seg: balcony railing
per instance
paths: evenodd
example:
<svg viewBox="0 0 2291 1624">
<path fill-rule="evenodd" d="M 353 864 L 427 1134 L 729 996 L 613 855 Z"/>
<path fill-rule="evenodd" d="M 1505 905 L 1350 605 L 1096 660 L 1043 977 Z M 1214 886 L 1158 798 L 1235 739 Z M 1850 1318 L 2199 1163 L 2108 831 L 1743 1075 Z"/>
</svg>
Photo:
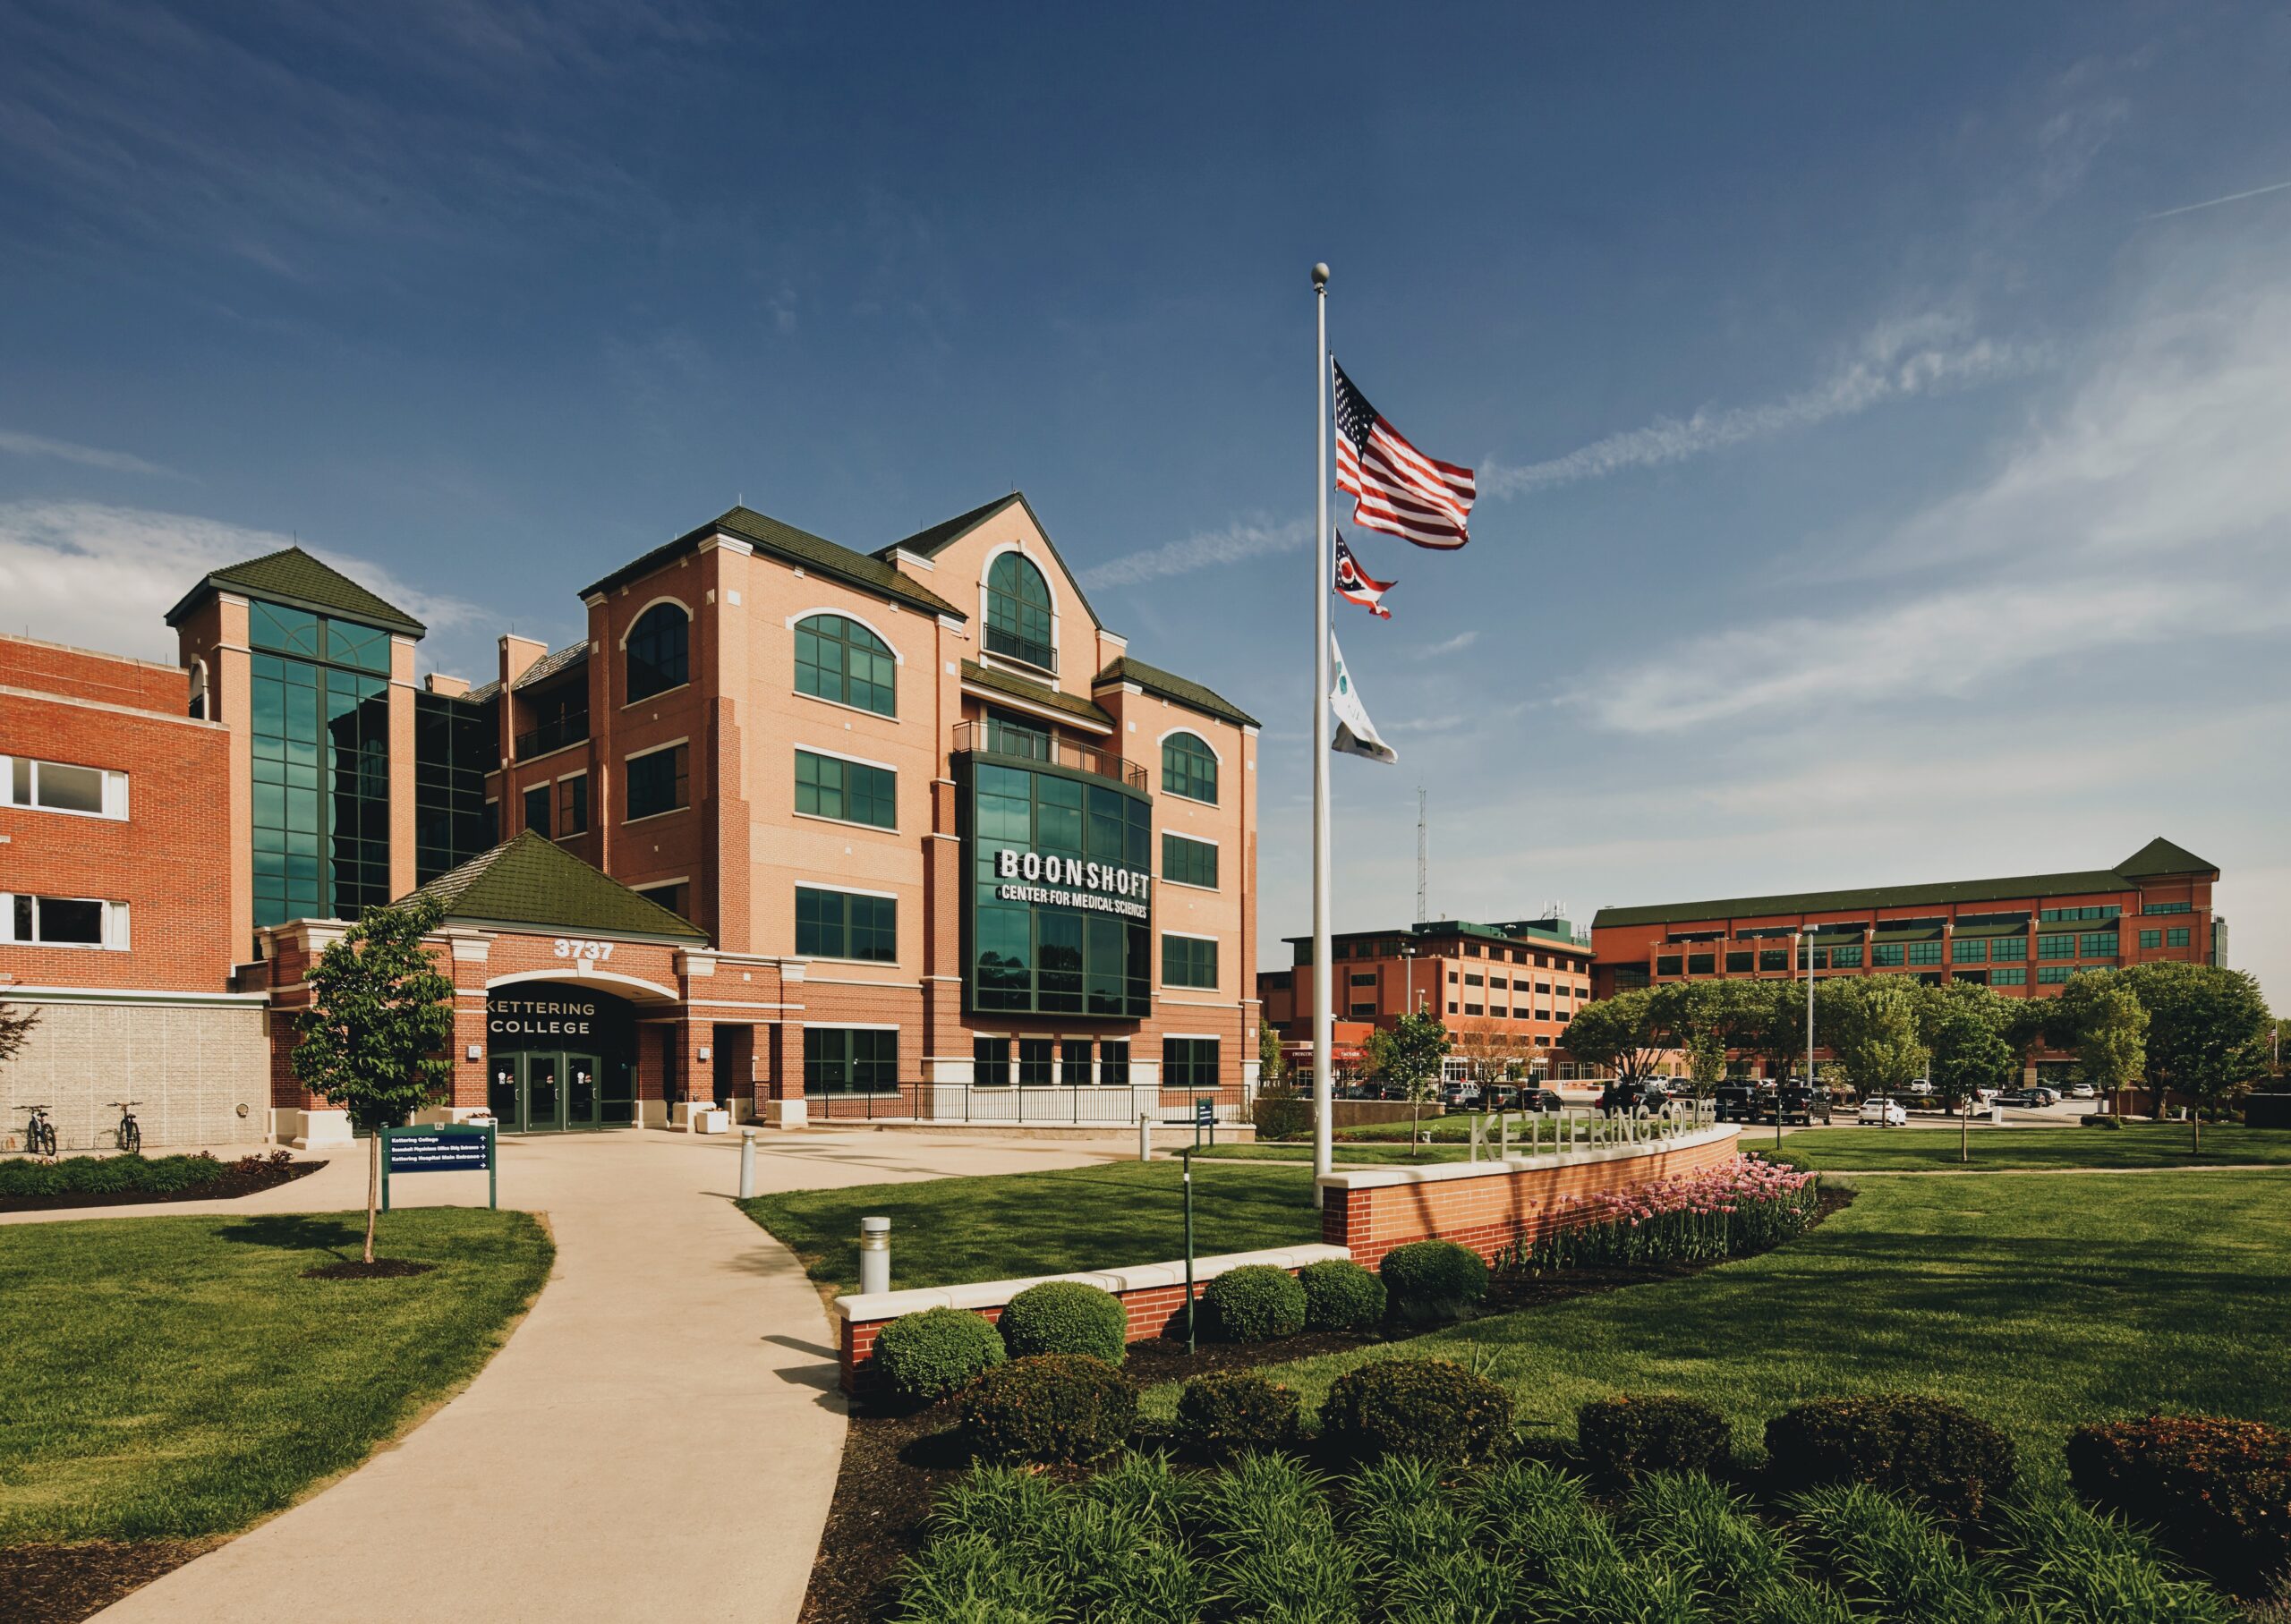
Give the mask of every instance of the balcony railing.
<svg viewBox="0 0 2291 1624">
<path fill-rule="evenodd" d="M 952 750 L 957 753 L 969 752 L 1058 766 L 1085 771 L 1114 779 L 1143 793 L 1150 788 L 1146 769 L 1111 752 L 1046 735 L 975 721 L 958 724 Z"/>
<path fill-rule="evenodd" d="M 1051 645 L 990 624 L 984 629 L 984 647 L 988 652 L 1021 661 L 1040 669 L 1055 674 L 1057 668 L 1055 650 Z"/>
<path fill-rule="evenodd" d="M 515 735 L 514 754 L 520 759 L 527 759 L 584 741 L 589 737 L 589 716 L 585 710 L 565 714 L 544 722 L 538 728 Z"/>
</svg>

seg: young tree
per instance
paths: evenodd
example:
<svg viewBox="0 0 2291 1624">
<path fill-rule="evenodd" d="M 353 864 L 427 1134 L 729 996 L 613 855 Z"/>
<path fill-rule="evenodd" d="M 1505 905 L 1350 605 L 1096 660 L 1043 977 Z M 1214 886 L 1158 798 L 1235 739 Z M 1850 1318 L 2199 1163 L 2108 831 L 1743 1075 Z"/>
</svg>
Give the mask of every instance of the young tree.
<svg viewBox="0 0 2291 1624">
<path fill-rule="evenodd" d="M 1733 1005 L 1731 1015 L 1734 1045 L 1764 1061 L 1777 1082 L 1787 1079 L 1806 1059 L 1806 992 L 1803 979 L 1767 979 L 1732 983 Z"/>
<path fill-rule="evenodd" d="M 2156 961 L 2119 970 L 2112 979 L 2133 993 L 2147 1012 L 2146 1075 L 2155 1116 L 2161 1117 L 2168 1093 L 2176 1092 L 2193 1101 L 2192 1147 L 2200 1149 L 2200 1113 L 2206 1109 L 2219 1109 L 2249 1088 L 2268 1068 L 2270 1012 L 2255 980 L 2246 973 L 2180 961 Z"/>
<path fill-rule="evenodd" d="M 1614 1072 L 1619 1083 L 1640 1083 L 1653 1076 L 1665 1033 L 1653 989 L 1639 988 L 1624 991 L 1584 1006 L 1576 1012 L 1566 1029 L 1566 1049 L 1575 1059 Z"/>
<path fill-rule="evenodd" d="M 1442 1075 L 1442 1063 L 1451 1050 L 1451 1036 L 1437 1017 L 1425 1012 L 1404 1015 L 1392 1029 L 1380 1028 L 1370 1036 L 1369 1049 L 1380 1077 L 1401 1087 L 1412 1107 L 1411 1152 L 1420 1145 L 1421 1109 L 1426 1101 L 1435 1097 Z"/>
<path fill-rule="evenodd" d="M 1969 1161 L 1971 1114 L 1980 1090 L 2010 1086 L 2020 1067 L 2019 1054 L 2005 1036 L 2009 1012 L 2002 1007 L 2008 1001 L 1977 983 L 1953 983 L 1945 995 L 1929 1000 L 1935 1009 L 1929 1037 L 1931 1076 L 1940 1101 L 1961 1116 L 1960 1159 Z"/>
<path fill-rule="evenodd" d="M 1260 1093 L 1284 1093 L 1287 1079 L 1279 1033 L 1269 1023 L 1260 1020 L 1258 1033 L 1258 1055 L 1260 1068 L 1258 1084 Z"/>
<path fill-rule="evenodd" d="M 2104 1096 L 2113 1099 L 2118 1090 L 2138 1085 L 2146 1067 L 2146 1040 L 2151 1019 L 2134 991 L 2112 977 L 2080 1004 L 2080 1022 L 2074 1039 L 2081 1076 Z"/>
<path fill-rule="evenodd" d="M 348 1112 L 353 1124 L 371 1134 L 364 1262 L 373 1263 L 380 1169 L 380 1131 L 441 1095 L 451 1076 L 452 982 L 438 969 L 423 941 L 443 915 L 441 903 L 420 899 L 370 909 L 307 972 L 312 1002 L 301 1019 L 300 1041 L 292 1056 L 293 1071 L 314 1093 Z"/>
<path fill-rule="evenodd" d="M 1899 975 L 1841 978 L 1825 986 L 1818 1014 L 1829 1047 L 1851 1087 L 1864 1097 L 1898 1093 L 1926 1074 L 1930 1053 L 1920 1035 L 1921 989 Z"/>
<path fill-rule="evenodd" d="M 6 1004 L 0 1004 L 0 1065 L 15 1059 L 38 1020 L 37 1010 L 17 1016 Z"/>
<path fill-rule="evenodd" d="M 1667 983 L 1655 991 L 1657 1024 L 1666 1031 L 1671 1045 L 1684 1052 L 1697 1091 L 1706 1093 L 1724 1079 L 1728 1053 L 1743 1017 L 1746 993 L 1756 991 L 1753 984 L 1730 982 Z"/>
</svg>

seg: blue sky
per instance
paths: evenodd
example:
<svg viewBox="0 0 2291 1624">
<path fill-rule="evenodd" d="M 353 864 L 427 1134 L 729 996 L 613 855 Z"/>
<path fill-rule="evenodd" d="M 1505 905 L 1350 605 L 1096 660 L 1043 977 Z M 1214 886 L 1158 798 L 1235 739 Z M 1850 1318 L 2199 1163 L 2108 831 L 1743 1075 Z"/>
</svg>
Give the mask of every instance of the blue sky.
<svg viewBox="0 0 2291 1624">
<path fill-rule="evenodd" d="M 2291 628 L 2291 17 L 2261 6 L 1444 8 L 1094 8 L 253 4 L 200 10 L 17 0 L 0 24 L 0 623 L 64 640 L 165 655 L 158 614 L 200 566 L 300 537 L 430 618 L 434 663 L 481 676 L 499 629 L 570 638 L 580 583 L 740 498 L 853 546 L 874 547 L 1018 484 L 1139 656 L 1205 680 L 1264 718 L 1264 957 L 1306 928 L 1312 259 L 1333 263 L 1332 335 L 1355 379 L 1423 447 L 1480 469 L 1472 546 L 1447 557 L 1355 533 L 1367 566 L 1398 580 L 1389 624 L 1338 607 L 1347 656 L 1401 766 L 1337 762 L 1341 928 L 1401 920 L 1413 909 L 1416 786 L 1432 793 L 1434 914 L 1492 918 L 1696 896 L 2106 866 L 2161 833 L 2220 863 L 2236 959 L 2291 1005 L 2291 855 L 2285 840 Z"/>
</svg>

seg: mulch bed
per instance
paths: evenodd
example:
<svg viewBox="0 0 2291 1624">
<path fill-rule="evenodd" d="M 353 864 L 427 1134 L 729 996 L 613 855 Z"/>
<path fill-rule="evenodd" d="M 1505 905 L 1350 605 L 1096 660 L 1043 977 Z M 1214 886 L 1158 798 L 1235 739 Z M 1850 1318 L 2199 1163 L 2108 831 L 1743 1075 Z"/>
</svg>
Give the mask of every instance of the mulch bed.
<svg viewBox="0 0 2291 1624">
<path fill-rule="evenodd" d="M 170 1191 L 83 1192 L 46 1195 L 0 1196 L 0 1213 L 238 1198 L 276 1187 L 313 1173 L 328 1164 L 325 1161 L 281 1161 L 267 1158 L 252 1157 L 225 1164 L 219 1176 L 198 1186 Z"/>
<path fill-rule="evenodd" d="M 896 1412 L 859 1399 L 851 1406 L 846 1450 L 798 1624 L 873 1624 L 897 1602 L 902 1565 L 923 1548 L 931 1505 L 938 1491 L 969 1469 L 970 1461 L 957 1432 L 956 1403 L 951 1399 L 916 1412 Z M 1141 1386 L 1222 1371 L 1252 1368 L 1426 1334 L 1425 1331 L 1397 1330 L 1389 1336 L 1310 1333 L 1273 1343 L 1235 1344 L 1203 1341 L 1189 1356 L 1181 1337 L 1153 1339 L 1129 1345 L 1123 1367 Z M 1559 1276 L 1525 1277 L 1500 1272 L 1492 1276 L 1482 1314 L 1517 1312 L 1628 1287 L 1691 1276 L 1712 1264 L 1699 1263 L 1569 1272 Z M 1852 1192 L 1823 1189 L 1813 1223 L 1817 1226 L 1852 1201 Z M 1084 1468 L 1052 1468 L 1055 1475 L 1084 1476 Z"/>
<path fill-rule="evenodd" d="M 349 1280 L 400 1278 L 419 1275 L 431 1271 L 438 1265 L 405 1260 L 379 1258 L 370 1263 L 361 1260 L 345 1260 L 302 1271 L 303 1279 Z"/>
<path fill-rule="evenodd" d="M 30 1545 L 0 1549 L 0 1612 L 13 1624 L 74 1624 L 91 1617 L 133 1591 L 226 1542 L 222 1536 L 176 1542 L 102 1543 L 66 1545 Z"/>
</svg>

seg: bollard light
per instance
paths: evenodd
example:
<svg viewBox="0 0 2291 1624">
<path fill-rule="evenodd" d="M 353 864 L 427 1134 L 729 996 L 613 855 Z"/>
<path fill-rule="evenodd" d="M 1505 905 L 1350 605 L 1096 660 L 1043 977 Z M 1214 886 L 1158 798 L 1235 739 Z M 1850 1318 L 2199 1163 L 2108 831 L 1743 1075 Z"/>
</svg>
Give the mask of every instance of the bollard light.
<svg viewBox="0 0 2291 1624">
<path fill-rule="evenodd" d="M 862 1218 L 859 1245 L 859 1290 L 862 1295 L 887 1292 L 890 1289 L 890 1219 L 884 1216 L 870 1216 Z"/>
<path fill-rule="evenodd" d="M 748 1200 L 755 1195 L 755 1145 L 756 1131 L 753 1125 L 741 1128 L 742 1138 L 738 1189 L 740 1200 Z"/>
</svg>

